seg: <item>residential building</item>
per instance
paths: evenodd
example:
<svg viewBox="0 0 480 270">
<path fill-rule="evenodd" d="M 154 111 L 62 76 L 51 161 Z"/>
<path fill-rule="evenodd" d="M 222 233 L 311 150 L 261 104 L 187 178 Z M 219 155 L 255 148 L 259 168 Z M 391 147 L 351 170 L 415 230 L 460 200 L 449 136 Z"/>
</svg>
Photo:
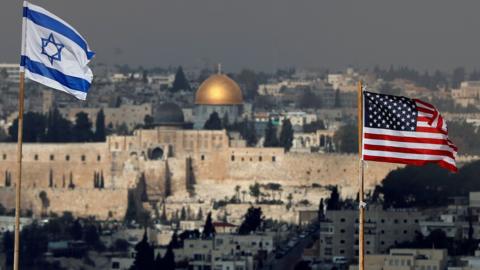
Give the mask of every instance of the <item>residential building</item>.
<svg viewBox="0 0 480 270">
<path fill-rule="evenodd" d="M 13 83 L 17 83 L 19 82 L 20 72 L 19 64 L 5 63 L 0 63 L 0 80 L 1 80 L 5 79 L 2 77 L 6 75 L 5 80 L 5 81 Z"/>
<path fill-rule="evenodd" d="M 452 89 L 451 93 L 452 97 L 456 103 L 464 107 L 472 106 L 476 106 L 479 107 L 480 93 L 480 81 L 465 81 L 461 83 L 460 88 L 456 89 Z"/>
<path fill-rule="evenodd" d="M 425 219 L 421 212 L 414 210 L 401 209 L 391 210 L 383 210 L 381 207 L 373 206 L 367 209 L 365 219 L 365 246 L 366 254 L 370 254 L 385 253 L 391 247 L 402 242 L 413 240 L 416 233 L 420 231 L 419 222 Z M 344 257 L 348 260 L 352 260 L 358 256 L 358 210 L 341 210 L 333 211 L 331 210 L 326 212 L 324 220 L 320 222 L 320 249 L 319 259 L 326 261 L 331 261 L 333 257 L 340 256 Z"/>
<path fill-rule="evenodd" d="M 447 251 L 443 249 L 391 249 L 389 254 L 383 255 L 378 254 L 366 255 L 365 260 L 365 268 L 369 270 L 441 270 L 446 269 L 447 263 Z M 352 265 L 348 268 L 351 270 L 357 270 L 359 265 Z"/>
</svg>

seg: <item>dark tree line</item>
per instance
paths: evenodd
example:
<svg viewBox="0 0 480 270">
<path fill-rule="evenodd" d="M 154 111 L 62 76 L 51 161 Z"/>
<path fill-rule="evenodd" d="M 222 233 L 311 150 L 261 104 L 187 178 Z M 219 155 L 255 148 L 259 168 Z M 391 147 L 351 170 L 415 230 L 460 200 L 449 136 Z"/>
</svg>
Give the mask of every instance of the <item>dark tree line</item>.
<svg viewBox="0 0 480 270">
<path fill-rule="evenodd" d="M 358 126 L 355 124 L 347 124 L 340 127 L 334 134 L 333 139 L 335 145 L 338 152 L 347 153 L 358 153 Z"/>
<path fill-rule="evenodd" d="M 224 115 L 222 120 L 217 112 L 213 112 L 205 123 L 204 125 L 204 129 L 209 130 L 220 130 L 225 129 L 228 131 L 234 131 L 239 132 L 243 139 L 246 140 L 248 146 L 255 146 L 258 140 L 255 126 L 255 122 L 248 119 L 243 119 L 241 122 L 229 123 L 227 114 Z"/>
<path fill-rule="evenodd" d="M 157 269 L 174 270 L 175 268 L 175 257 L 173 252 L 173 248 L 177 245 L 177 236 L 175 233 L 172 237 L 172 239 L 163 257 L 161 257 L 159 253 L 155 258 L 154 247 L 148 241 L 147 232 L 146 229 L 143 238 L 135 247 L 136 253 L 134 262 L 130 270 L 159 270 Z"/>
<path fill-rule="evenodd" d="M 106 136 L 105 125 L 105 117 L 102 109 L 97 114 L 95 133 L 92 129 L 92 124 L 86 113 L 82 112 L 77 113 L 76 118 L 74 123 L 72 123 L 61 115 L 59 111 L 56 108 L 45 115 L 33 112 L 28 112 L 24 114 L 23 135 L 23 142 L 86 142 L 105 141 Z M 18 132 L 18 117 L 9 128 L 9 141 L 16 141 Z"/>
<path fill-rule="evenodd" d="M 173 84 L 170 90 L 172 92 L 177 92 L 183 90 L 187 91 L 191 91 L 192 90 L 187 78 L 186 77 L 184 73 L 182 66 L 178 67 Z"/>
<path fill-rule="evenodd" d="M 242 223 L 239 228 L 239 234 L 244 235 L 246 235 L 256 231 L 260 229 L 264 221 L 264 219 L 262 211 L 260 207 L 256 208 L 252 206 L 247 211 L 247 212 L 244 217 L 244 221 Z"/>
<path fill-rule="evenodd" d="M 373 69 L 375 74 L 387 81 L 391 81 L 395 79 L 404 79 L 412 81 L 421 86 L 434 90 L 438 90 L 446 88 L 458 88 L 461 82 L 467 80 L 480 80 L 480 72 L 475 69 L 469 74 L 467 72 L 464 67 L 458 67 L 453 70 L 451 74 L 448 74 L 437 70 L 432 73 L 426 71 L 422 73 L 414 69 L 405 66 L 396 68 L 392 66 L 387 69 L 382 69 L 377 66 Z"/>
<path fill-rule="evenodd" d="M 418 208 L 423 208 L 445 206 L 448 202 L 448 198 L 456 196 L 467 196 L 470 191 L 480 191 L 480 183 L 478 180 L 478 172 L 480 169 L 480 161 L 475 161 L 460 168 L 458 173 L 451 173 L 444 169 L 434 164 L 420 167 L 412 166 L 408 166 L 390 172 L 380 185 L 376 187 L 374 193 L 379 202 L 383 203 L 384 208 L 409 208 L 413 207 Z"/>
<path fill-rule="evenodd" d="M 409 80 L 414 82 L 418 85 L 434 90 L 438 90 L 446 87 L 449 83 L 449 79 L 447 75 L 437 70 L 432 75 L 427 71 L 422 74 L 416 70 L 408 67 L 400 67 L 396 68 L 392 66 L 388 69 L 384 70 L 378 67 L 373 68 L 376 75 L 382 78 L 387 81 L 391 81 L 395 79 L 404 79 Z M 452 86 L 457 82 L 458 78 L 453 75 L 452 82 Z"/>
<path fill-rule="evenodd" d="M 94 220 L 86 219 L 74 219 L 71 213 L 66 212 L 63 216 L 51 218 L 47 224 L 41 226 L 37 223 L 33 223 L 23 228 L 21 232 L 20 242 L 20 253 L 23 254 L 20 258 L 20 264 L 22 268 L 31 269 L 62 269 L 58 266 L 52 266 L 44 260 L 44 253 L 48 251 L 48 241 L 76 240 L 80 240 L 84 241 L 86 245 L 99 251 L 104 250 L 105 248 L 99 237 L 100 231 Z M 2 249 L 2 253 L 6 255 L 6 265 L 13 265 L 14 240 L 12 232 L 7 231 L 3 234 Z M 79 256 L 84 255 L 80 253 L 74 255 Z"/>
<path fill-rule="evenodd" d="M 293 145 L 294 133 L 293 127 L 289 119 L 284 119 L 282 122 L 282 127 L 280 132 L 280 136 L 277 136 L 277 128 L 273 123 L 270 118 L 265 131 L 263 147 L 283 147 L 288 152 Z"/>
</svg>

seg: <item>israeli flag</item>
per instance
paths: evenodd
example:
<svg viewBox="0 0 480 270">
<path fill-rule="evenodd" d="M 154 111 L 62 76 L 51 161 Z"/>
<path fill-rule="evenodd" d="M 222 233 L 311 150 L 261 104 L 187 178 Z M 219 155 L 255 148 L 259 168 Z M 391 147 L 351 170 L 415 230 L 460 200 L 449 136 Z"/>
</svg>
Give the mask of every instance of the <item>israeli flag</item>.
<svg viewBox="0 0 480 270">
<path fill-rule="evenodd" d="M 55 15 L 40 7 L 32 4 L 25 1 L 23 8 L 23 30 L 22 39 L 21 70 L 25 71 L 25 77 L 47 86 L 70 94 L 81 100 L 85 100 L 93 78 L 92 72 L 87 65 L 93 57 L 95 53 L 90 50 L 86 41 L 73 27 Z"/>
</svg>

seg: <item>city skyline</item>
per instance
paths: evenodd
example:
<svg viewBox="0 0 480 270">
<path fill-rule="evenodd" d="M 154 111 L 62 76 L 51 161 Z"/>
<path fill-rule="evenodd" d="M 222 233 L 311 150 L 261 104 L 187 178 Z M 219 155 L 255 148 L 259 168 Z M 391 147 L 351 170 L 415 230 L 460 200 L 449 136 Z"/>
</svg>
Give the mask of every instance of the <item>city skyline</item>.
<svg viewBox="0 0 480 270">
<path fill-rule="evenodd" d="M 145 1 L 104 1 L 100 3 L 89 0 L 67 4 L 63 1 L 54 0 L 40 3 L 47 9 L 62 14 L 89 39 L 92 47 L 98 54 L 93 63 L 124 64 L 149 67 L 154 66 L 183 65 L 201 67 L 221 62 L 226 71 L 234 72 L 242 68 L 252 68 L 256 70 L 270 71 L 287 66 L 328 68 L 332 70 L 339 70 L 351 65 L 362 68 L 370 68 L 378 64 L 384 67 L 406 65 L 420 70 L 429 69 L 451 70 L 459 65 L 470 69 L 476 68 L 479 57 L 475 56 L 480 39 L 475 36 L 475 27 L 480 21 L 475 12 L 480 4 L 465 2 L 461 4 L 445 1 L 434 1 L 385 3 L 371 0 L 360 3 L 299 2 L 291 3 L 287 1 L 263 1 L 253 5 L 254 1 L 228 2 L 214 0 L 198 2 L 181 1 L 156 3 Z M 0 13 L 0 30 L 3 34 L 0 62 L 16 62 L 19 56 L 21 21 L 21 2 L 7 2 Z"/>
</svg>

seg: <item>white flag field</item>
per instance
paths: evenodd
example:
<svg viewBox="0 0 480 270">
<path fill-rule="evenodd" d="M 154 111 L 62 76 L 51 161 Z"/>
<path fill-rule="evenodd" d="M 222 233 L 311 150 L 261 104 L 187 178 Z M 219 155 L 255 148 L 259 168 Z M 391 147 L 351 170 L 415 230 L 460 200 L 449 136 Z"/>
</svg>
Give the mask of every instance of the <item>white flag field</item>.
<svg viewBox="0 0 480 270">
<path fill-rule="evenodd" d="M 49 87 L 65 92 L 72 95 L 81 100 L 85 100 L 93 78 L 93 74 L 88 64 L 95 54 L 90 49 L 85 39 L 71 26 L 63 20 L 46 10 L 40 7 L 24 1 L 23 14 L 22 45 L 21 60 L 21 68 L 25 73 L 25 77 Z"/>
</svg>

